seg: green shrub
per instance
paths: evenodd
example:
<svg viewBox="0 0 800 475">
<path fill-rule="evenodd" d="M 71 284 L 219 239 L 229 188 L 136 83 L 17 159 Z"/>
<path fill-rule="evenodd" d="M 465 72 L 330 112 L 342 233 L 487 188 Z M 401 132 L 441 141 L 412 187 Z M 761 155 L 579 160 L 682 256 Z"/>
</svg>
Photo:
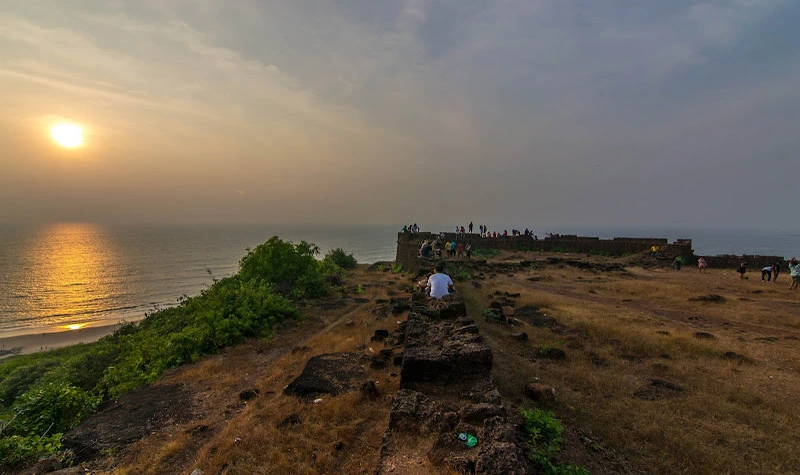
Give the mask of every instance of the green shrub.
<svg viewBox="0 0 800 475">
<path fill-rule="evenodd" d="M 571 463 L 567 465 L 560 465 L 553 462 L 560 450 L 563 440 L 563 424 L 555 417 L 554 412 L 535 408 L 531 410 L 520 409 L 520 413 L 523 420 L 523 429 L 527 436 L 530 450 L 528 456 L 530 460 L 540 465 L 546 475 L 587 475 L 590 473 L 585 468 Z"/>
<path fill-rule="evenodd" d="M 398 273 L 402 272 L 403 268 L 402 264 L 397 263 L 393 263 L 391 269 L 393 273 Z"/>
<path fill-rule="evenodd" d="M 61 449 L 61 440 L 62 434 L 58 433 L 41 437 L 37 435 L 29 436 L 3 436 L 0 440 L 0 470 L 4 467 L 11 468 L 33 462 L 38 458 L 49 456 Z"/>
<path fill-rule="evenodd" d="M 347 254 L 342 248 L 338 248 L 331 251 L 327 254 L 323 260 L 330 260 L 338 266 L 344 269 L 351 269 L 356 267 L 357 261 L 352 254 Z"/>
<path fill-rule="evenodd" d="M 473 248 L 472 253 L 474 256 L 482 258 L 487 259 L 498 256 L 500 254 L 500 250 L 493 248 Z"/>
<path fill-rule="evenodd" d="M 11 416 L 3 426 L 2 434 L 28 436 L 36 435 L 43 436 L 48 433 L 62 433 L 73 427 L 93 411 L 98 402 L 96 398 L 92 397 L 85 391 L 66 382 L 51 383 L 52 382 L 33 387 L 17 398 L 10 410 Z"/>
<path fill-rule="evenodd" d="M 137 324 L 124 324 L 115 333 L 90 344 L 72 346 L 37 354 L 17 356 L 0 362 L 0 395 L 5 411 L 0 410 L 0 470 L 33 460 L 36 456 L 49 455 L 60 448 L 60 435 L 91 413 L 99 402 L 156 380 L 168 369 L 185 363 L 192 362 L 249 338 L 270 336 L 277 325 L 286 319 L 301 317 L 294 300 L 320 296 L 326 292 L 325 274 L 342 271 L 332 260 L 321 262 L 315 259 L 318 247 L 304 242 L 294 245 L 274 237 L 247 254 L 240 262 L 240 273 L 231 277 L 217 280 L 197 296 L 181 298 L 177 307 L 153 311 Z"/>
<path fill-rule="evenodd" d="M 296 298 L 317 297 L 325 293 L 324 275 L 320 271 L 320 264 L 314 257 L 320 252 L 318 247 L 303 241 L 296 245 L 281 240 L 278 236 L 274 236 L 265 243 L 258 246 L 247 254 L 240 262 L 240 270 L 238 276 L 242 281 L 252 280 L 266 282 L 273 285 L 275 290 L 284 295 L 290 295 Z"/>
</svg>

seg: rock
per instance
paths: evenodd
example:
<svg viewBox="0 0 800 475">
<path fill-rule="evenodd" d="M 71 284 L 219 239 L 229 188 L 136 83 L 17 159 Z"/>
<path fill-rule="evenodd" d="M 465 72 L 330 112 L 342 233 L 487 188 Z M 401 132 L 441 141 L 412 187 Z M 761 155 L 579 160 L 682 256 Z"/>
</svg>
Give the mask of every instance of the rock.
<svg viewBox="0 0 800 475">
<path fill-rule="evenodd" d="M 247 390 L 246 390 L 239 393 L 239 396 L 240 400 L 245 401 L 249 401 L 259 396 L 260 394 L 259 390 L 255 388 Z"/>
<path fill-rule="evenodd" d="M 135 389 L 101 406 L 98 412 L 82 422 L 63 436 L 62 443 L 65 448 L 73 451 L 76 463 L 93 459 L 105 450 L 111 450 L 136 442 L 168 422 L 178 424 L 191 420 L 193 407 L 191 395 L 179 384 L 160 385 L 156 384 Z"/>
<path fill-rule="evenodd" d="M 511 338 L 518 341 L 526 341 L 528 340 L 528 336 L 526 332 L 522 332 L 520 333 L 514 333 L 510 335 Z"/>
<path fill-rule="evenodd" d="M 479 453 L 476 461 L 475 470 L 476 474 L 524 475 L 529 473 L 526 461 L 522 450 L 514 444 L 509 442 L 489 442 L 481 445 Z"/>
<path fill-rule="evenodd" d="M 416 391 L 405 389 L 401 389 L 397 393 L 390 412 L 389 429 L 393 430 L 414 431 L 421 425 L 423 420 L 430 414 L 428 398 L 422 393 Z"/>
<path fill-rule="evenodd" d="M 302 423 L 303 420 L 300 414 L 292 413 L 277 424 L 277 428 L 285 428 L 291 426 L 297 425 Z"/>
<path fill-rule="evenodd" d="M 370 379 L 362 384 L 360 390 L 363 398 L 369 400 L 374 400 L 380 397 L 380 393 L 377 388 L 375 382 Z"/>
<path fill-rule="evenodd" d="M 727 351 L 721 356 L 725 359 L 738 361 L 743 362 L 744 362 L 748 360 L 745 356 L 732 351 Z"/>
<path fill-rule="evenodd" d="M 374 334 L 371 338 L 371 341 L 380 342 L 385 341 L 389 336 L 390 335 L 388 330 L 382 329 L 377 329 L 379 330 L 375 330 Z"/>
<path fill-rule="evenodd" d="M 412 306 L 412 311 L 425 315 L 433 319 L 455 319 L 466 316 L 466 305 L 459 293 L 445 295 L 442 299 L 431 298 L 423 294 L 422 298 L 417 297 Z"/>
<path fill-rule="evenodd" d="M 552 387 L 541 383 L 533 382 L 525 386 L 525 396 L 532 400 L 539 402 L 551 402 L 555 400 L 555 389 Z"/>
<path fill-rule="evenodd" d="M 698 332 L 694 333 L 695 338 L 702 339 L 713 339 L 715 338 L 713 334 L 706 332 Z"/>
<path fill-rule="evenodd" d="M 489 374 L 492 366 L 492 353 L 488 346 L 480 342 L 480 336 L 467 327 L 454 328 L 453 322 L 433 321 L 426 316 L 412 312 L 409 316 L 407 323 L 406 343 L 401 372 L 401 382 L 406 385 L 419 381 L 450 381 L 463 379 L 463 377 Z"/>
<path fill-rule="evenodd" d="M 659 379 L 651 379 L 648 385 L 634 392 L 634 397 L 644 400 L 652 401 L 675 397 L 685 392 L 685 389 L 675 384 Z"/>
<path fill-rule="evenodd" d="M 538 356 L 541 358 L 560 360 L 566 359 L 566 354 L 563 350 L 559 348 L 549 347 L 542 347 L 538 352 Z"/>
<path fill-rule="evenodd" d="M 513 307 L 505 305 L 501 307 L 501 311 L 503 316 L 508 317 L 513 317 L 515 313 L 515 311 Z"/>
<path fill-rule="evenodd" d="M 365 379 L 364 365 L 368 357 L 362 354 L 354 353 L 333 353 L 314 356 L 308 361 L 302 373 L 284 389 L 284 394 L 296 396 L 304 400 L 312 400 L 323 394 L 336 395 L 351 389 L 360 381 Z"/>
<path fill-rule="evenodd" d="M 688 301 L 693 302 L 702 302 L 721 303 L 726 301 L 725 297 L 715 294 L 708 294 L 710 295 L 699 296 L 693 297 L 688 299 Z"/>
<path fill-rule="evenodd" d="M 518 443 L 519 441 L 515 427 L 505 419 L 505 417 L 496 416 L 491 418 L 486 419 L 483 423 L 483 427 L 479 433 L 481 440 L 489 442 L 493 441 L 500 442 Z"/>
<path fill-rule="evenodd" d="M 476 404 L 470 404 L 461 408 L 458 414 L 460 421 L 478 426 L 482 426 L 485 420 L 495 417 L 505 417 L 506 413 L 505 408 L 501 405 L 485 403 L 480 403 Z"/>
</svg>

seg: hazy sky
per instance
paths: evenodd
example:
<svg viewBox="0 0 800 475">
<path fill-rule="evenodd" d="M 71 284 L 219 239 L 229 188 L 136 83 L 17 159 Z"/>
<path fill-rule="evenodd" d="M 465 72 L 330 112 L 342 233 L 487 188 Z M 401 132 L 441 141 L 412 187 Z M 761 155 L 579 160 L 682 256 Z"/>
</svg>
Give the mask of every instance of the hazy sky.
<svg viewBox="0 0 800 475">
<path fill-rule="evenodd" d="M 735 0 L 698 2 L 678 0 L 505 0 L 491 1 L 357 0 L 317 1 L 197 0 L 0 0 L 0 222 L 85 220 L 103 222 L 338 222 L 353 223 L 466 222 L 689 226 L 800 229 L 797 210 L 800 187 L 800 2 L 791 0 Z M 56 146 L 49 136 L 50 126 L 66 120 L 86 129 L 85 146 L 70 151 Z"/>
</svg>

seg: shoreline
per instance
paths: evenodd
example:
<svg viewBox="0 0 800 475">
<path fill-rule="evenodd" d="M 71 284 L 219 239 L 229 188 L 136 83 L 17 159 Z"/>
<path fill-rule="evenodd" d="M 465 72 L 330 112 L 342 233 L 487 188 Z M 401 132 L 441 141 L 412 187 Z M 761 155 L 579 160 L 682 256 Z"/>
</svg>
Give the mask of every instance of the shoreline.
<svg viewBox="0 0 800 475">
<path fill-rule="evenodd" d="M 0 359 L 15 355 L 22 355 L 55 349 L 82 343 L 92 343 L 107 335 L 111 334 L 119 328 L 119 324 L 88 327 L 78 329 L 10 336 L 0 336 Z"/>
</svg>

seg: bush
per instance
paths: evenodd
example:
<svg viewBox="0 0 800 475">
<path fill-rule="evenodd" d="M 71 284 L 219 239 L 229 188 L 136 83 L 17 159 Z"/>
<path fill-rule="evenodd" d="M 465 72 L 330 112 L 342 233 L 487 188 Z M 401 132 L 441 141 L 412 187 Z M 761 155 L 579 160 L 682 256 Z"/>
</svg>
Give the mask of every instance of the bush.
<svg viewBox="0 0 800 475">
<path fill-rule="evenodd" d="M 500 254 L 500 250 L 492 248 L 476 248 L 478 249 L 473 248 L 472 253 L 474 256 L 486 259 L 498 256 Z"/>
<path fill-rule="evenodd" d="M 546 475 L 587 475 L 590 473 L 585 468 L 571 463 L 567 465 L 560 465 L 553 462 L 560 450 L 563 440 L 563 424 L 554 416 L 554 412 L 535 408 L 531 410 L 519 410 L 523 420 L 523 429 L 528 437 L 527 441 L 530 448 L 529 459 L 541 466 Z"/>
<path fill-rule="evenodd" d="M 319 252 L 319 247 L 303 241 L 296 245 L 281 240 L 278 236 L 274 236 L 265 243 L 258 246 L 247 254 L 240 262 L 240 270 L 238 276 L 242 281 L 253 280 L 272 284 L 279 293 L 297 298 L 318 297 L 325 293 L 324 275 L 320 271 L 320 264 L 315 257 Z"/>
<path fill-rule="evenodd" d="M 94 410 L 98 401 L 86 392 L 66 382 L 40 384 L 28 390 L 15 401 L 11 408 L 11 418 L 4 424 L 2 434 L 28 436 L 38 435 L 43 436 L 49 433 L 62 433 L 73 427 Z"/>
<path fill-rule="evenodd" d="M 5 412 L 0 411 L 0 470 L 33 460 L 37 456 L 48 455 L 59 449 L 61 434 L 90 414 L 99 402 L 156 380 L 169 368 L 196 360 L 252 337 L 268 337 L 284 319 L 301 317 L 294 300 L 323 295 L 326 291 L 325 276 L 326 272 L 341 272 L 341 268 L 330 260 L 326 263 L 316 261 L 317 247 L 305 242 L 295 245 L 275 237 L 246 254 L 240 263 L 240 272 L 234 276 L 218 280 L 197 296 L 180 298 L 179 306 L 152 312 L 137 324 L 122 325 L 115 333 L 90 344 L 67 347 L 44 353 L 20 356 L 0 362 L 0 395 Z"/>
<path fill-rule="evenodd" d="M 330 260 L 338 266 L 344 269 L 351 269 L 356 267 L 357 261 L 352 254 L 346 254 L 344 250 L 340 248 L 338 248 L 331 251 L 325 256 L 324 260 Z"/>
</svg>

